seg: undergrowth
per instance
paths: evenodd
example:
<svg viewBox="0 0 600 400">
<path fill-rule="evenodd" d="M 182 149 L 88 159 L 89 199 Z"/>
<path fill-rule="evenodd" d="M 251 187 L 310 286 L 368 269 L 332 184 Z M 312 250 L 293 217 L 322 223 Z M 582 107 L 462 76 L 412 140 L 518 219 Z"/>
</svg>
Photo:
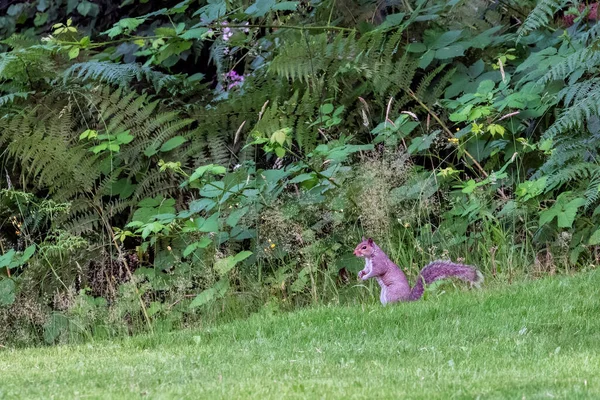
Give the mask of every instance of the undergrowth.
<svg viewBox="0 0 600 400">
<path fill-rule="evenodd" d="M 448 259 L 478 266 L 492 285 L 548 275 L 567 274 L 597 266 L 600 259 L 600 198 L 599 141 L 597 3 L 564 2 L 368 1 L 339 3 L 335 0 L 304 2 L 197 0 L 167 3 L 125 1 L 117 10 L 110 1 L 50 2 L 36 0 L 0 5 L 0 71 L 0 341 L 3 346 L 80 342 L 145 332 L 168 331 L 270 311 L 288 311 L 303 307 L 367 302 L 377 298 L 377 288 L 355 280 L 361 263 L 351 252 L 363 236 L 371 236 L 412 279 L 432 259 Z"/>
</svg>

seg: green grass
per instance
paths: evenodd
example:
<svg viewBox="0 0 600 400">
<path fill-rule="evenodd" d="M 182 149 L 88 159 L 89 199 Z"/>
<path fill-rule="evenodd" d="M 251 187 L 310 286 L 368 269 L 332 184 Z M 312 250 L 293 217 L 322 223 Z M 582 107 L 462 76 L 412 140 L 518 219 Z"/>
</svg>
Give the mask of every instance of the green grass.
<svg viewBox="0 0 600 400">
<path fill-rule="evenodd" d="M 456 292 L 423 302 L 386 307 L 377 306 L 327 307 L 274 316 L 260 315 L 202 331 L 188 331 L 82 345 L 0 351 L 0 398 L 204 398 L 477 398 L 600 398 L 600 300 L 597 289 L 600 284 L 600 270 L 572 277 L 551 278 L 486 290 Z"/>
</svg>

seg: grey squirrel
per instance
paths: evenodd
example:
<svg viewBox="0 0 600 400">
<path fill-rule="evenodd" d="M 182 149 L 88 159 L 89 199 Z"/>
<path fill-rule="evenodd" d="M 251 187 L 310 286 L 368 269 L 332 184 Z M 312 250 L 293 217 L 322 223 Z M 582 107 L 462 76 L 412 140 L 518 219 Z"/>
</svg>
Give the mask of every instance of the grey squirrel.
<svg viewBox="0 0 600 400">
<path fill-rule="evenodd" d="M 436 280 L 455 277 L 478 286 L 484 281 L 483 275 L 475 267 L 440 260 L 432 262 L 423 268 L 419 274 L 415 286 L 411 289 L 405 274 L 400 269 L 374 242 L 372 238 L 367 239 L 363 237 L 362 242 L 355 247 L 354 254 L 358 257 L 365 258 L 365 267 L 358 274 L 358 278 L 365 281 L 371 278 L 376 278 L 381 288 L 380 300 L 383 305 L 400 301 L 415 301 L 422 297 L 424 290 L 424 284 L 430 284 Z"/>
</svg>

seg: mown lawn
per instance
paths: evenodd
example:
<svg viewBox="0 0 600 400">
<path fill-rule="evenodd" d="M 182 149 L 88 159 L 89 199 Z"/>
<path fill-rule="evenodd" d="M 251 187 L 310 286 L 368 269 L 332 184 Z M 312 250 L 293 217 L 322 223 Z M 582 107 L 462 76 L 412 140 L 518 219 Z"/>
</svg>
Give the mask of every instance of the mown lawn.
<svg viewBox="0 0 600 400">
<path fill-rule="evenodd" d="M 422 302 L 389 307 L 367 306 L 321 308 L 274 316 L 259 316 L 203 331 L 189 331 L 82 345 L 0 351 L 0 398 L 111 398 L 193 399 L 206 398 L 275 398 L 514 398 L 600 398 L 600 270 L 572 277 L 549 278 L 501 288 L 459 292 Z"/>
</svg>

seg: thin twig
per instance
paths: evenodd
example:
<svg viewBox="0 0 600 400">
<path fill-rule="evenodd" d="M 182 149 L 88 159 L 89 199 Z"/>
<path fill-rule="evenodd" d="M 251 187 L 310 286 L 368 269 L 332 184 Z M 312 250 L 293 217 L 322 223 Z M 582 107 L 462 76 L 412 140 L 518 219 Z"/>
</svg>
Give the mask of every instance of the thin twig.
<svg viewBox="0 0 600 400">
<path fill-rule="evenodd" d="M 267 106 L 269 102 L 269 100 L 267 100 L 263 105 L 260 112 L 259 111 L 258 120 L 259 122 L 262 118 L 263 114 L 264 113 Z"/>
<path fill-rule="evenodd" d="M 245 120 L 244 120 L 236 132 L 234 139 L 234 146 L 236 145 L 239 139 L 239 134 L 240 136 L 241 131 L 244 126 L 246 122 Z"/>
<path fill-rule="evenodd" d="M 396 126 L 394 122 L 389 119 L 389 114 L 391 110 L 392 100 L 393 102 L 393 96 L 389 98 L 388 105 L 387 104 L 385 119 L 386 123 L 388 122 L 395 128 Z"/>
</svg>

